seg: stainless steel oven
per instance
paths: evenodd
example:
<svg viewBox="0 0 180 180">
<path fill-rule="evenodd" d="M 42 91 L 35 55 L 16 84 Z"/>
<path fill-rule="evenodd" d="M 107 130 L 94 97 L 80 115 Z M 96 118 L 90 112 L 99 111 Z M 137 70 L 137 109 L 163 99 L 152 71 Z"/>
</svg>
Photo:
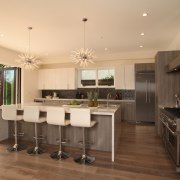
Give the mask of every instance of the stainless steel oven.
<svg viewBox="0 0 180 180">
<path fill-rule="evenodd" d="M 178 108 L 163 108 L 165 109 L 161 109 L 160 114 L 161 130 L 161 136 L 167 150 L 171 156 L 175 163 L 178 171 L 180 170 L 180 109 Z"/>
</svg>

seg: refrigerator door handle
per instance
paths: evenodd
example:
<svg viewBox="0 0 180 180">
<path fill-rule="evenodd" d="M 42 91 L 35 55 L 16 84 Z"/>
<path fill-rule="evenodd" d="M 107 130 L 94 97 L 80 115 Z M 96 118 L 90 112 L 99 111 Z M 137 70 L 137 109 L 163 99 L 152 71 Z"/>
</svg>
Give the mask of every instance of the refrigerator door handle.
<svg viewBox="0 0 180 180">
<path fill-rule="evenodd" d="M 149 103 L 151 103 L 151 80 L 149 80 Z"/>
<path fill-rule="evenodd" d="M 146 104 L 148 100 L 148 81 L 146 79 Z"/>
</svg>

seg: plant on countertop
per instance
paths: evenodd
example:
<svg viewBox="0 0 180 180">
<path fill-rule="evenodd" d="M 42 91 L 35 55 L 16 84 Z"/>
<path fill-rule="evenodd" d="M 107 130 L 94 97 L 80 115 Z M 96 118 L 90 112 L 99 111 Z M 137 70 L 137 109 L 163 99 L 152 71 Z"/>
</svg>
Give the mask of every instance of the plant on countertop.
<svg viewBox="0 0 180 180">
<path fill-rule="evenodd" d="M 90 92 L 87 92 L 87 96 L 89 100 L 92 100 L 93 98 L 93 94 L 90 90 Z"/>
<path fill-rule="evenodd" d="M 97 107 L 98 103 L 97 101 L 98 97 L 98 93 L 96 92 L 94 92 L 94 93 L 90 91 L 91 92 L 87 92 L 87 96 L 89 100 L 88 102 L 88 106 L 91 107 Z"/>
<path fill-rule="evenodd" d="M 98 92 L 94 92 L 94 99 L 93 97 L 94 101 L 94 107 L 97 107 L 98 105 L 98 99 L 97 101 L 98 97 Z"/>
<path fill-rule="evenodd" d="M 93 98 L 93 94 L 90 90 L 90 92 L 87 92 L 87 96 L 89 100 L 88 103 L 88 107 L 93 107 L 94 105 Z"/>
<path fill-rule="evenodd" d="M 98 99 L 98 92 L 94 92 L 94 96 L 93 99 L 96 100 Z"/>
<path fill-rule="evenodd" d="M 81 103 L 80 102 L 76 100 L 71 100 L 73 101 L 70 101 L 69 105 L 80 105 Z"/>
</svg>

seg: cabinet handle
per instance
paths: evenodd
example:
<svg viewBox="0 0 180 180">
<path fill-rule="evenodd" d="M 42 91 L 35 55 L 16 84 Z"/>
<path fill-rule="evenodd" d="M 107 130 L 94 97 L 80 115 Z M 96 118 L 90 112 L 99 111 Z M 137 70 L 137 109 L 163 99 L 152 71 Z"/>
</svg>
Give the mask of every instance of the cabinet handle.
<svg viewBox="0 0 180 180">
<path fill-rule="evenodd" d="M 149 80 L 149 103 L 151 103 L 151 80 Z"/>
<path fill-rule="evenodd" d="M 148 94 L 148 81 L 146 79 L 146 102 L 147 104 L 147 100 L 148 96 L 147 98 Z"/>
</svg>

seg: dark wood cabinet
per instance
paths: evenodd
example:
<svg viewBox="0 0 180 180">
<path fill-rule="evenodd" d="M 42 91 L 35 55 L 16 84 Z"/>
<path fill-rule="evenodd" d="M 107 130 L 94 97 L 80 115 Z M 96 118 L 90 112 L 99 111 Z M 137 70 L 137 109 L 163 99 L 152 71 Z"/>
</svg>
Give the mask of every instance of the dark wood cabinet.
<svg viewBox="0 0 180 180">
<path fill-rule="evenodd" d="M 155 100 L 156 104 L 155 108 L 156 112 L 156 127 L 159 134 L 160 134 L 160 130 L 159 113 L 159 106 L 168 106 L 172 107 L 175 106 L 176 102 L 175 94 L 180 92 L 180 72 L 175 72 L 167 73 L 167 65 L 175 58 L 179 55 L 180 55 L 180 51 L 161 51 L 157 53 L 155 57 L 155 68 L 156 88 L 156 98 Z"/>
<path fill-rule="evenodd" d="M 123 121 L 134 122 L 135 122 L 135 102 L 121 102 L 121 118 Z"/>
<path fill-rule="evenodd" d="M 140 72 L 141 71 L 145 72 L 150 71 L 155 71 L 155 63 L 138 63 L 140 64 L 135 64 L 135 72 Z"/>
</svg>

